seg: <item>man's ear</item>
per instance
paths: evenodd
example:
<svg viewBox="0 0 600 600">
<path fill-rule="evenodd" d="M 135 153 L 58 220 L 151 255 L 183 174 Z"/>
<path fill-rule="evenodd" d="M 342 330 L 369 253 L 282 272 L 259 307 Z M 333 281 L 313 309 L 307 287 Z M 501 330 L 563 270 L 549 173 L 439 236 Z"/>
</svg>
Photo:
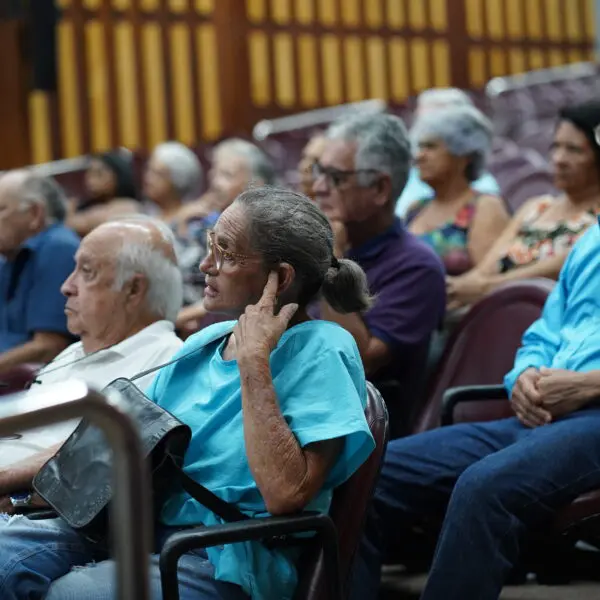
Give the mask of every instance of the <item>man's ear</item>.
<svg viewBox="0 0 600 600">
<path fill-rule="evenodd" d="M 36 231 L 44 225 L 46 218 L 46 208 L 41 204 L 36 203 L 32 203 L 29 208 L 31 216 L 31 218 L 29 222 L 29 226 L 32 231 Z"/>
<path fill-rule="evenodd" d="M 148 282 L 147 278 L 140 274 L 135 274 L 126 285 L 128 303 L 134 306 L 140 306 L 145 299 L 148 289 Z"/>
<path fill-rule="evenodd" d="M 391 178 L 388 174 L 381 174 L 377 180 L 374 184 L 374 186 L 376 189 L 376 193 L 375 204 L 378 206 L 384 206 L 388 201 L 390 197 L 392 189 L 392 185 Z"/>
</svg>

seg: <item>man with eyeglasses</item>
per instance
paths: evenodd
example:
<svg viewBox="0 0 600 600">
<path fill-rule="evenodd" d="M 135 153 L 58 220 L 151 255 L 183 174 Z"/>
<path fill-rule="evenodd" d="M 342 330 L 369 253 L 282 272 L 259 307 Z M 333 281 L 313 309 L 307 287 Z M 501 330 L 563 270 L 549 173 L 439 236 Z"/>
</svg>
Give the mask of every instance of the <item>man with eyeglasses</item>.
<svg viewBox="0 0 600 600">
<path fill-rule="evenodd" d="M 326 134 L 327 141 L 320 160 L 314 166 L 315 183 L 313 190 L 318 204 L 330 220 L 335 236 L 335 257 L 348 257 L 358 262 L 367 274 L 371 293 L 377 297 L 374 306 L 364 314 L 340 315 L 322 300 L 320 307 L 321 318 L 337 322 L 353 334 L 360 350 L 367 376 L 378 384 L 388 404 L 393 438 L 405 433 L 410 409 L 408 402 L 398 406 L 397 398 L 419 398 L 431 336 L 443 319 L 445 304 L 444 269 L 438 257 L 430 248 L 407 231 L 394 213 L 396 201 L 406 183 L 410 166 L 410 143 L 402 120 L 392 115 L 380 114 L 348 117 L 333 124 Z"/>
</svg>

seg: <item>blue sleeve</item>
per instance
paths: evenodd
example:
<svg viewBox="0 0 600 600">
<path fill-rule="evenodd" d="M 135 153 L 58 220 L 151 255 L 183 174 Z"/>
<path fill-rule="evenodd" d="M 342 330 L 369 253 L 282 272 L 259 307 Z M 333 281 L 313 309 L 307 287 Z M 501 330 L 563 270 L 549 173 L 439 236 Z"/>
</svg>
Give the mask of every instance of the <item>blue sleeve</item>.
<svg viewBox="0 0 600 600">
<path fill-rule="evenodd" d="M 364 413 L 366 401 L 366 383 L 362 366 L 358 358 L 341 351 L 330 349 L 319 353 L 307 360 L 306 353 L 302 353 L 301 360 L 296 361 L 273 380 L 285 419 L 302 447 L 312 443 L 335 438 L 345 438 L 343 451 L 327 478 L 327 486 L 335 487 L 344 482 L 367 458 L 375 447 Z"/>
<path fill-rule="evenodd" d="M 570 260 L 573 253 L 570 253 L 564 265 L 557 283 L 548 297 L 543 309 L 541 317 L 532 324 L 523 335 L 522 344 L 516 355 L 514 367 L 504 378 L 504 386 L 510 396 L 517 379 L 528 368 L 550 367 L 560 344 L 560 334 L 562 326 L 563 316 L 568 294 L 567 286 Z"/>
<path fill-rule="evenodd" d="M 499 186 L 495 178 L 488 172 L 486 172 L 477 180 L 473 184 L 473 188 L 482 194 L 499 195 L 501 191 Z"/>
<path fill-rule="evenodd" d="M 77 250 L 77 243 L 65 243 L 53 245 L 48 244 L 36 253 L 36 266 L 33 280 L 33 284 L 28 293 L 26 315 L 26 327 L 29 334 L 42 331 L 70 335 L 66 323 L 66 317 L 64 312 L 66 299 L 61 292 L 61 286 L 74 269 L 75 263 L 74 257 Z"/>
</svg>

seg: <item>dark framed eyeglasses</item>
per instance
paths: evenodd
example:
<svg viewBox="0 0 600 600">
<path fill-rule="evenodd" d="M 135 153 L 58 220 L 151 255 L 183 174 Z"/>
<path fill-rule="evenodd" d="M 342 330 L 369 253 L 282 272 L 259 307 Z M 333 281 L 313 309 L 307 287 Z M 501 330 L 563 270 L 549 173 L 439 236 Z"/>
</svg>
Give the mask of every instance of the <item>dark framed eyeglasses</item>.
<svg viewBox="0 0 600 600">
<path fill-rule="evenodd" d="M 222 247 L 216 240 L 216 235 L 214 230 L 207 230 L 207 249 L 215 264 L 217 271 L 221 270 L 225 262 L 232 263 L 236 263 L 242 265 L 248 262 L 260 262 L 262 258 L 255 255 L 248 255 L 231 251 Z"/>
<path fill-rule="evenodd" d="M 375 169 L 342 170 L 329 167 L 325 167 L 317 161 L 315 161 L 312 166 L 312 173 L 315 180 L 323 176 L 325 177 L 329 185 L 334 188 L 338 188 L 352 176 L 358 176 L 362 174 L 378 175 L 382 173 Z M 374 180 L 368 185 L 373 185 Z"/>
</svg>

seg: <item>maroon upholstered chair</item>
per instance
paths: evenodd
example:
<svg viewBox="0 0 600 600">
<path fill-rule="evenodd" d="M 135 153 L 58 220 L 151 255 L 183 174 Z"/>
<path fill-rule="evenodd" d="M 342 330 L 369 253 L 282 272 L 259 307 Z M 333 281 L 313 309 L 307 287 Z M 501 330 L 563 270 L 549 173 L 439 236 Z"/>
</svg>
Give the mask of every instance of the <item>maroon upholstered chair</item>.
<svg viewBox="0 0 600 600">
<path fill-rule="evenodd" d="M 37 373 L 42 365 L 30 363 L 26 363 L 14 367 L 5 372 L 0 375 L 0 396 L 8 395 L 14 393 L 24 390 L 34 380 Z"/>
<path fill-rule="evenodd" d="M 497 289 L 477 303 L 463 318 L 450 335 L 435 375 L 430 385 L 426 398 L 414 418 L 413 432 L 419 432 L 439 426 L 441 416 L 442 398 L 447 389 L 459 386 L 489 384 L 500 384 L 505 374 L 512 368 L 515 354 L 521 343 L 522 335 L 529 325 L 539 317 L 547 297 L 555 282 L 542 278 L 512 282 Z"/>
<path fill-rule="evenodd" d="M 362 532 L 367 509 L 373 493 L 387 445 L 388 433 L 388 419 L 386 407 L 381 396 L 374 386 L 368 383 L 368 397 L 365 415 L 376 444 L 374 451 L 353 476 L 335 491 L 329 515 L 310 513 L 287 517 L 268 517 L 210 527 L 203 527 L 180 532 L 170 537 L 161 552 L 160 565 L 164 600 L 178 600 L 177 577 L 177 562 L 183 554 L 193 549 L 250 540 L 272 540 L 304 531 L 316 531 L 318 535 L 305 542 L 307 546 L 299 565 L 299 584 L 294 596 L 299 600 L 341 600 L 348 597 L 348 587 L 352 566 Z"/>
</svg>

